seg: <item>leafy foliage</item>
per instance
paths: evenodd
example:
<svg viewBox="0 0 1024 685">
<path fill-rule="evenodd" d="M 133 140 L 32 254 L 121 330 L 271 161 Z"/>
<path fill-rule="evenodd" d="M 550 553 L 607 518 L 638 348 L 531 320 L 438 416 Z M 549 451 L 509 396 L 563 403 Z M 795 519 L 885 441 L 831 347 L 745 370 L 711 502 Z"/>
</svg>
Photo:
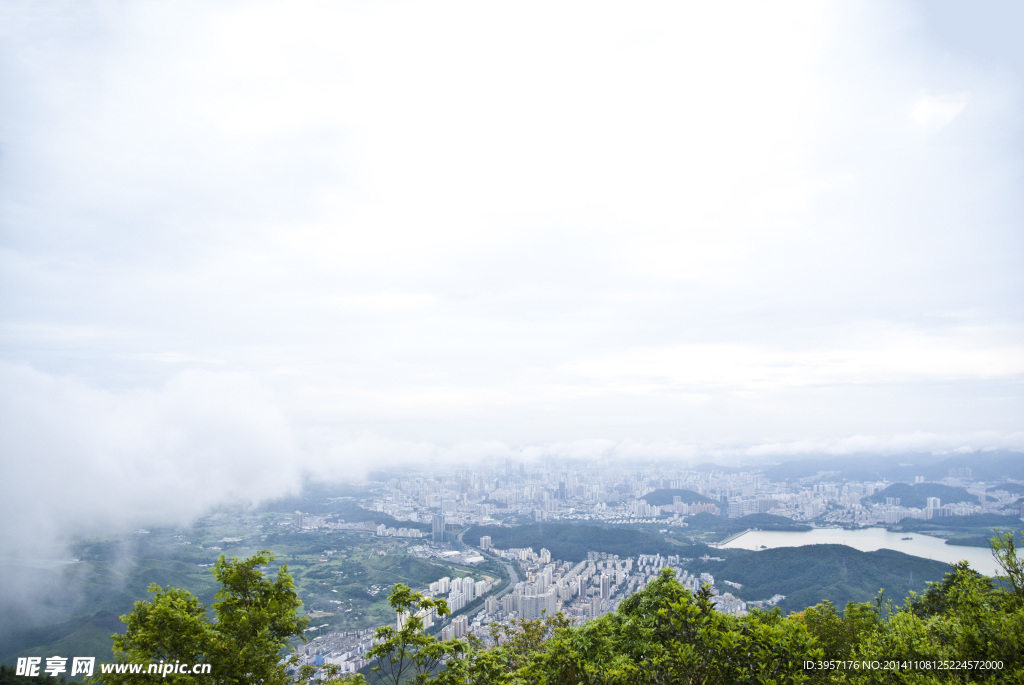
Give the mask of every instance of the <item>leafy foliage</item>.
<svg viewBox="0 0 1024 685">
<path fill-rule="evenodd" d="M 102 677 L 105 683 L 131 685 L 150 682 L 285 685 L 289 680 L 280 655 L 291 637 L 300 636 L 309 621 L 296 615 L 301 603 L 286 567 L 282 566 L 275 580 L 266 579 L 259 568 L 273 561 L 273 554 L 263 551 L 243 561 L 221 557 L 212 572 L 221 585 L 212 608 L 215 620 L 210 620 L 207 607 L 188 591 L 170 587 L 151 586 L 153 601 L 135 603 L 133 610 L 121 619 L 128 626 L 124 635 L 113 635 L 113 651 L 118 663 L 174 662 L 211 664 L 210 675 L 170 674 L 165 677 L 145 674 L 108 674 Z"/>
<path fill-rule="evenodd" d="M 956 564 L 946 576 L 896 607 L 880 590 L 874 602 L 848 603 L 842 613 L 828 600 L 789 617 L 776 610 L 739 616 L 716 612 L 708 587 L 693 595 L 678 582 L 672 569 L 665 569 L 641 591 L 622 601 L 617 610 L 581 625 L 573 625 L 560 614 L 491 627 L 489 644 L 479 638 L 442 641 L 423 631 L 423 615 L 432 611 L 442 618 L 450 613 L 444 600 L 425 597 L 400 583 L 393 586 L 389 604 L 404 620 L 379 629 L 371 652 L 377 678 L 393 685 L 404 683 L 453 685 L 603 685 L 863 683 L 1024 683 L 1024 562 L 1018 556 L 1012 532 L 992 539 L 993 553 L 1004 573 L 997 583 L 977 573 L 965 563 Z M 130 661 L 178 659 L 224 665 L 208 678 L 188 677 L 191 683 L 285 683 L 279 660 L 284 638 L 300 633 L 304 622 L 296 618 L 297 598 L 285 572 L 273 583 L 262 578 L 257 566 L 268 561 L 266 552 L 244 562 L 219 561 L 215 574 L 223 586 L 213 607 L 219 621 L 211 623 L 198 599 L 175 588 L 155 589 L 155 601 L 136 604 L 125 636 L 115 636 L 116 652 Z M 886 663 L 896 668 L 806 668 L 807 662 Z M 362 674 L 337 681 L 334 673 L 329 681 L 366 684 Z M 139 677 L 117 676 L 107 682 L 149 682 Z M 990 668 L 957 667 L 964 662 L 991 664 Z M 306 668 L 301 676 L 307 680 L 313 669 Z M 172 675 L 162 682 L 180 682 Z"/>
<path fill-rule="evenodd" d="M 425 683 L 446 656 L 461 652 L 463 643 L 455 641 L 442 642 L 424 632 L 423 614 L 434 611 L 439 618 L 450 614 L 445 599 L 428 598 L 414 592 L 406 585 L 399 583 L 393 586 L 389 602 L 401 619 L 397 628 L 386 626 L 377 629 L 375 636 L 376 643 L 368 655 L 376 661 L 373 670 L 387 682 L 398 685 L 403 681 L 403 677 L 411 674 L 415 683 Z"/>
<path fill-rule="evenodd" d="M 757 613 L 742 618 L 716 612 L 708 589 L 692 596 L 676 579 L 672 570 L 667 569 L 643 591 L 623 601 L 618 611 L 576 627 L 558 615 L 545 621 L 529 621 L 516 623 L 494 647 L 486 650 L 468 650 L 449 663 L 449 671 L 438 681 L 444 683 L 492 683 L 509 685 L 632 684 L 806 682 L 800 659 L 821 655 L 805 626 L 783 618 L 778 612 Z"/>
<path fill-rule="evenodd" d="M 439 685 L 595 685 L 717 683 L 911 683 L 1024 682 L 1024 565 L 1018 558 L 1011 533 L 992 539 L 993 551 L 1005 574 L 1004 588 L 960 563 L 941 581 L 930 582 L 922 595 L 912 593 L 901 607 L 892 605 L 880 590 L 874 602 L 849 603 L 842 613 L 829 601 L 785 617 L 777 610 L 734 616 L 716 612 L 707 587 L 693 596 L 676 579 L 673 571 L 667 568 L 644 590 L 624 600 L 616 611 L 581 625 L 571 625 L 561 615 L 491 627 L 491 647 L 471 635 L 462 646 L 423 636 L 418 649 L 433 655 L 442 654 L 447 667 L 439 673 L 420 672 L 416 682 L 433 682 Z M 939 668 L 959 661 L 998 664 L 999 668 Z M 804 668 L 807 661 L 852 664 L 844 669 Z M 404 588 L 398 605 L 419 601 Z M 884 661 L 890 664 L 889 669 L 851 666 Z"/>
</svg>

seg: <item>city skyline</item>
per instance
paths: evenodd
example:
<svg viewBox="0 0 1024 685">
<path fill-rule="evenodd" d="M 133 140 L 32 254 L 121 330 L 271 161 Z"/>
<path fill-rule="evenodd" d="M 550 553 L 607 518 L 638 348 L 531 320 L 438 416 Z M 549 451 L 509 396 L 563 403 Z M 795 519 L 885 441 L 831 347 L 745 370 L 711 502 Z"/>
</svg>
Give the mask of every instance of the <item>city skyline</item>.
<svg viewBox="0 0 1024 685">
<path fill-rule="evenodd" d="M 968 6 L 944 2 L 623 6 L 537 3 L 502 9 L 471 4 L 178 4 L 27 2 L 0 2 L 0 144 L 0 386 L 5 520 L 32 519 L 38 530 L 0 526 L 0 544 L 27 556 L 46 556 L 68 535 L 192 518 L 223 502 L 258 502 L 296 491 L 306 479 L 353 480 L 378 467 L 574 457 L 600 463 L 625 459 L 732 463 L 809 456 L 1024 450 L 1023 399 L 1021 137 L 1024 52 L 1010 29 L 1023 12 L 1014 2 Z M 40 496 L 49 474 L 61 474 L 57 505 Z"/>
</svg>

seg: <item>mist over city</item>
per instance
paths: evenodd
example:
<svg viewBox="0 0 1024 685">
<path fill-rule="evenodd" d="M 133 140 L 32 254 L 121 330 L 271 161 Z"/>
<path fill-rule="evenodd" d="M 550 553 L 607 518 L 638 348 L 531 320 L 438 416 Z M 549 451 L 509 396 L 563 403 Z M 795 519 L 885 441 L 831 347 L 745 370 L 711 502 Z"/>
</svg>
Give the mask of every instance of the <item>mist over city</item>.
<svg viewBox="0 0 1024 685">
<path fill-rule="evenodd" d="M 466 605 L 463 616 L 438 623 L 447 640 L 491 623 L 563 613 L 581 624 L 613 613 L 669 566 L 695 595 L 708 578 L 730 614 L 866 601 L 873 581 L 917 593 L 962 557 L 988 577 L 1000 576 L 987 545 L 994 530 L 1020 531 L 1024 505 L 1024 154 L 1024 50 L 1017 35 L 1024 9 L 1012 2 L 561 3 L 87 2 L 0 0 L 0 591 L 0 664 L 69 643 L 103 656 L 103 641 L 151 583 L 179 582 L 205 599 L 214 552 L 245 557 L 267 548 L 295 569 L 299 600 L 343 638 L 320 651 L 363 655 L 375 626 L 395 620 L 385 601 L 394 582 Z M 863 587 L 753 580 L 748 555 L 806 552 L 811 544 L 837 545 L 814 561 L 786 559 L 828 575 L 864 566 Z M 40 625 L 78 642 L 31 642 Z M 344 577 L 361 581 L 334 599 L 325 583 Z M 363 656 L 336 661 L 354 674 Z M 430 569 L 448 564 L 447 586 Z M 905 553 L 903 562 L 863 555 Z"/>
</svg>

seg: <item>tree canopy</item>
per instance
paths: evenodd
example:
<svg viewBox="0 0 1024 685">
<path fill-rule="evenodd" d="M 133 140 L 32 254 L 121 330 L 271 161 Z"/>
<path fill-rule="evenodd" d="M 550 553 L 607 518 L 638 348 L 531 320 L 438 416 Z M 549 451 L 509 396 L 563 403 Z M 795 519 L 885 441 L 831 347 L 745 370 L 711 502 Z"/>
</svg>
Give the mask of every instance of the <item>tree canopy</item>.
<svg viewBox="0 0 1024 685">
<path fill-rule="evenodd" d="M 716 611 L 711 590 L 706 587 L 694 594 L 685 589 L 671 569 L 665 568 L 643 590 L 623 600 L 617 610 L 577 626 L 560 615 L 492 625 L 488 636 L 442 641 L 424 631 L 423 617 L 432 612 L 442 619 L 449 613 L 444 600 L 426 597 L 399 583 L 392 588 L 391 604 L 403 621 L 378 629 L 370 656 L 375 660 L 374 677 L 382 682 L 448 685 L 604 685 L 866 683 L 1024 683 L 1024 564 L 1018 557 L 1012 533 L 992 538 L 993 553 L 1003 572 L 994 580 L 981 575 L 962 562 L 920 594 L 913 593 L 897 606 L 880 591 L 874 603 L 850 603 L 841 611 L 829 601 L 786 616 L 778 609 L 734 616 Z M 306 623 L 295 614 L 300 603 L 284 567 L 275 582 L 264 578 L 258 568 L 273 558 L 264 552 L 243 562 L 220 560 L 214 572 L 222 587 L 212 608 L 216 621 L 190 593 L 172 588 L 152 588 L 156 595 L 152 602 L 139 602 L 125 620 L 129 631 L 115 638 L 115 653 L 125 661 L 199 661 L 213 664 L 211 675 L 155 677 L 162 683 L 287 683 L 281 652 L 289 638 L 300 634 Z M 108 683 L 158 682 L 151 676 L 106 676 Z M 343 677 L 340 682 L 366 683 L 363 674 Z M 316 669 L 304 666 L 300 679 L 311 680 Z M 337 683 L 337 671 L 320 674 Z"/>
<path fill-rule="evenodd" d="M 973 571 L 966 563 L 956 564 L 943 580 L 929 583 L 925 593 L 911 594 L 900 606 L 886 600 L 882 590 L 874 603 L 850 603 L 842 611 L 827 601 L 786 617 L 778 609 L 737 616 L 716 612 L 710 589 L 691 594 L 678 582 L 672 569 L 664 569 L 645 589 L 622 601 L 617 610 L 577 626 L 559 616 L 492 627 L 489 646 L 471 635 L 461 647 L 434 640 L 434 654 L 444 654 L 445 671 L 421 673 L 419 681 L 447 685 L 626 685 L 767 683 L 984 683 L 1024 682 L 1024 566 L 1018 558 L 1012 535 L 1006 533 L 992 539 L 993 552 L 1004 573 L 996 582 Z M 398 643 L 380 648 L 393 655 Z M 414 601 L 417 595 L 403 592 L 404 601 Z M 425 636 L 422 649 L 434 639 Z"/>
<path fill-rule="evenodd" d="M 157 663 L 210 664 L 209 674 L 106 674 L 101 676 L 103 682 L 113 685 L 131 685 L 154 682 L 223 685 L 283 685 L 290 682 L 282 654 L 290 638 L 301 635 L 309 620 L 296 614 L 301 604 L 286 566 L 281 567 L 275 579 L 266 578 L 260 568 L 270 563 L 275 557 L 265 550 L 245 560 L 219 558 L 212 572 L 221 586 L 210 609 L 189 592 L 171 587 L 150 586 L 153 600 L 136 602 L 133 610 L 121 619 L 128 626 L 124 635 L 113 635 L 113 651 L 118 663 Z"/>
</svg>

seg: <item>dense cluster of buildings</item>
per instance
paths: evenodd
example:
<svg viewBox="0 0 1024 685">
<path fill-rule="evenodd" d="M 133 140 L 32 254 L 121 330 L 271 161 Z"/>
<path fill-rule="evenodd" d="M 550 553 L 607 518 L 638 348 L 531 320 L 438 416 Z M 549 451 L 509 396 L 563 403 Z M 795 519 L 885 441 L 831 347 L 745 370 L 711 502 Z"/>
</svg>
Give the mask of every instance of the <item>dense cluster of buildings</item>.
<svg viewBox="0 0 1024 685">
<path fill-rule="evenodd" d="M 442 639 L 462 638 L 471 633 L 488 645 L 491 625 L 515 619 L 535 619 L 561 612 L 572 621 L 585 621 L 615 609 L 623 599 L 641 590 L 666 567 L 672 567 L 679 582 L 694 592 L 707 585 L 717 611 L 741 615 L 753 606 L 769 608 L 785 597 L 779 596 L 747 603 L 723 589 L 740 585 L 705 573 L 694 575 L 682 569 L 679 558 L 651 554 L 627 558 L 592 551 L 584 561 L 575 562 L 553 559 L 549 550 L 526 548 L 497 549 L 488 534 L 476 540 L 456 540 L 450 531 L 472 525 L 510 525 L 549 520 L 592 521 L 606 525 L 646 523 L 686 527 L 689 516 L 712 514 L 732 518 L 759 513 L 776 514 L 793 520 L 862 525 L 892 524 L 907 518 L 923 519 L 980 513 L 1018 514 L 1024 519 L 1024 504 L 1013 487 L 1002 490 L 972 480 L 970 469 L 956 469 L 935 483 L 953 488 L 965 488 L 972 501 L 944 502 L 938 497 L 928 497 L 922 507 L 907 506 L 897 497 L 873 497 L 894 483 L 890 481 L 853 481 L 822 474 L 790 481 L 772 481 L 761 472 L 728 470 L 657 472 L 616 467 L 574 468 L 545 461 L 529 468 L 506 461 L 504 469 L 465 471 L 438 477 L 414 475 L 393 479 L 368 507 L 419 527 L 377 525 L 371 528 L 380 537 L 430 538 L 410 548 L 418 557 L 435 556 L 469 566 L 484 560 L 481 554 L 492 554 L 516 570 L 517 581 L 499 589 L 491 580 L 444 577 L 419 590 L 428 596 L 445 598 L 453 615 L 441 618 L 433 610 L 418 615 L 425 629 L 436 630 Z M 318 665 L 333 664 L 350 673 L 366 665 L 366 653 L 372 646 L 372 631 L 320 635 L 302 648 L 303 662 Z M 367 524 L 332 523 L 296 512 L 294 526 L 303 529 Z M 397 616 L 399 628 L 410 617 Z M 917 477 L 914 484 L 925 484 L 925 478 Z"/>
<path fill-rule="evenodd" d="M 465 471 L 441 477 L 413 476 L 389 481 L 387 491 L 372 506 L 399 519 L 432 524 L 434 541 L 442 540 L 444 526 L 554 520 L 599 522 L 603 524 L 631 524 L 646 522 L 685 526 L 687 517 L 706 512 L 731 518 L 761 513 L 783 516 L 798 521 L 817 521 L 865 526 L 891 524 L 906 518 L 929 518 L 982 513 L 1015 514 L 1024 517 L 1024 505 L 1018 493 L 987 490 L 990 484 L 972 480 L 969 468 L 952 469 L 947 476 L 933 483 L 966 490 L 970 495 L 962 501 L 943 501 L 932 497 L 927 506 L 914 507 L 898 501 L 874 502 L 871 497 L 893 484 L 893 480 L 855 481 L 824 473 L 790 481 L 772 481 L 759 471 L 707 471 L 683 470 L 653 474 L 642 469 L 562 467 L 549 463 L 513 468 L 509 461 L 503 471 Z M 650 501 L 649 494 L 658 490 L 675 490 L 687 493 L 667 501 Z M 917 477 L 915 483 L 924 484 L 924 477 Z"/>
<path fill-rule="evenodd" d="M 473 632 L 485 645 L 491 640 L 489 625 L 517 619 L 531 620 L 555 615 L 558 611 L 571 620 L 581 622 L 614 610 L 623 599 L 643 589 L 667 567 L 672 568 L 677 579 L 695 594 L 704 585 L 711 591 L 715 606 L 718 611 L 740 615 L 747 613 L 747 603 L 716 587 L 714 577 L 706 572 L 695 576 L 682 568 L 678 556 L 646 555 L 622 559 L 618 555 L 593 552 L 585 560 L 575 563 L 552 559 L 548 549 L 514 548 L 493 551 L 502 559 L 517 566 L 519 574 L 526 579 L 516 583 L 500 596 L 488 596 L 481 608 L 470 616 L 462 615 L 446 621 L 440 633 L 443 639 L 457 638 Z M 429 593 L 443 592 L 445 578 L 429 587 Z M 777 596 L 757 604 L 769 606 L 784 598 Z"/>
<path fill-rule="evenodd" d="M 331 665 L 336 666 L 341 674 L 349 674 L 354 673 L 368 665 L 371 661 L 367 655 L 373 646 L 375 629 L 326 633 L 310 639 L 295 650 L 300 659 L 297 666 L 310 665 L 321 668 Z"/>
</svg>

